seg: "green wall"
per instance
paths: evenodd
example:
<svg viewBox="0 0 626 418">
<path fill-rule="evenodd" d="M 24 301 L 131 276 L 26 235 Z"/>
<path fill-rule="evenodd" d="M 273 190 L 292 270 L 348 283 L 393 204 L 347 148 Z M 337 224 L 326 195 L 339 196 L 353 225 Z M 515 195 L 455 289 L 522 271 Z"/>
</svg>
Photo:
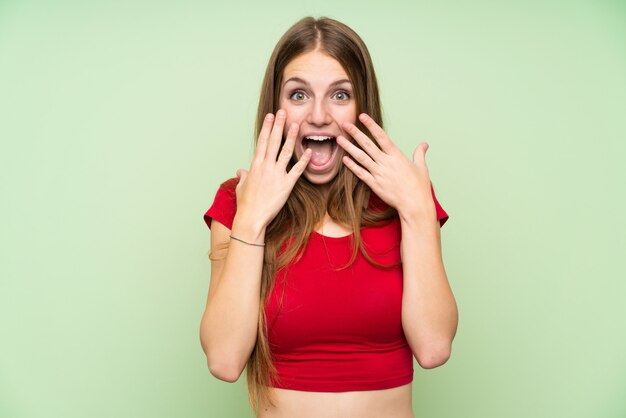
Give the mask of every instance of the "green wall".
<svg viewBox="0 0 626 418">
<path fill-rule="evenodd" d="M 0 2 L 0 132 L 1 208 L 0 241 L 0 414 L 1 418 L 250 417 L 244 377 L 232 385 L 211 377 L 197 335 L 209 281 L 209 232 L 201 219 L 220 183 L 251 162 L 254 114 L 265 64 L 276 41 L 286 28 L 305 15 L 336 17 L 354 28 L 368 44 L 379 75 L 388 133 L 408 155 L 421 140 L 430 142 L 427 161 L 439 200 L 452 217 L 442 230 L 444 259 L 461 315 L 451 359 L 443 367 L 426 371 L 416 366 L 413 403 L 417 418 L 626 418 L 626 228 L 624 218 L 626 210 L 626 3 L 615 1 L 507 2 L 419 2 L 305 1 L 212 3 L 208 1 L 5 1 Z"/>
</svg>

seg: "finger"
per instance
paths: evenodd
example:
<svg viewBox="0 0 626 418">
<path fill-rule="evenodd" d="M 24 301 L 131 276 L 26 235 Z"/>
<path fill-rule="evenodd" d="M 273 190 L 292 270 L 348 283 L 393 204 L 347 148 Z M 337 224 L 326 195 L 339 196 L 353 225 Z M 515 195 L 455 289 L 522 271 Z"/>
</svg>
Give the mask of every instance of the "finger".
<svg viewBox="0 0 626 418">
<path fill-rule="evenodd" d="M 339 135 L 336 140 L 338 145 L 339 145 L 364 167 L 371 172 L 375 171 L 376 165 L 374 160 L 364 151 L 356 146 L 344 137 Z M 380 150 L 377 151 L 380 152 Z"/>
<path fill-rule="evenodd" d="M 387 135 L 383 129 L 368 115 L 364 113 L 359 115 L 359 119 L 363 124 L 372 134 L 380 146 L 383 151 L 388 154 L 394 152 L 396 148 L 395 145 Z"/>
<path fill-rule="evenodd" d="M 364 168 L 360 166 L 349 157 L 347 156 L 343 156 L 342 161 L 357 177 L 363 181 L 372 189 L 373 183 L 373 175 Z"/>
<path fill-rule="evenodd" d="M 284 126 L 286 119 L 286 113 L 284 109 L 280 109 L 277 113 L 269 138 L 268 146 L 265 158 L 273 162 L 276 162 L 279 147 L 281 143 Z"/>
<path fill-rule="evenodd" d="M 344 130 L 353 137 L 363 150 L 375 161 L 379 161 L 383 154 L 383 153 L 369 137 L 361 131 L 352 123 L 346 122 L 343 126 Z"/>
<path fill-rule="evenodd" d="M 299 127 L 298 123 L 292 123 L 288 131 L 286 140 L 279 155 L 277 163 L 284 168 L 286 168 L 293 155 L 293 152 L 295 147 L 297 135 L 299 131 Z"/>
<path fill-rule="evenodd" d="M 291 169 L 288 174 L 288 178 L 292 181 L 292 184 L 294 184 L 304 171 L 310 160 L 312 155 L 312 149 L 306 149 L 300 159 Z"/>
<path fill-rule="evenodd" d="M 263 123 L 257 142 L 256 148 L 253 160 L 253 164 L 257 164 L 261 162 L 264 158 L 267 149 L 268 139 L 275 117 L 273 114 L 269 113 L 265 117 Z"/>
</svg>

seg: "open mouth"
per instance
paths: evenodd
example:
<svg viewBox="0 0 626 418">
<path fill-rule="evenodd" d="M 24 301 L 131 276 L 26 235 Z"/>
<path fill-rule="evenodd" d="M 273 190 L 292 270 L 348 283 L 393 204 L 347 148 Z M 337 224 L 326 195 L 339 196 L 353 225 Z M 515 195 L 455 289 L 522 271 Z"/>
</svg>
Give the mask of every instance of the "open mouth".
<svg viewBox="0 0 626 418">
<path fill-rule="evenodd" d="M 309 164 L 312 167 L 317 170 L 324 170 L 330 166 L 336 155 L 338 146 L 336 141 L 336 137 L 330 136 L 323 136 L 314 135 L 310 136 L 304 136 L 302 142 L 303 150 L 310 149 L 312 150 L 312 155 Z"/>
</svg>

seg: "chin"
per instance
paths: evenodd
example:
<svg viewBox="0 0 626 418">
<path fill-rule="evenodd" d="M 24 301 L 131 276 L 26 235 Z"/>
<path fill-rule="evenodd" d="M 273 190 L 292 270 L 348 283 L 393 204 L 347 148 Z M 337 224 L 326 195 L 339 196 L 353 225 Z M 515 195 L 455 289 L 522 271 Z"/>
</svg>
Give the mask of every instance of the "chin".
<svg viewBox="0 0 626 418">
<path fill-rule="evenodd" d="M 317 185 L 326 185 L 330 183 L 337 175 L 339 171 L 338 168 L 333 169 L 333 170 L 326 173 L 310 173 L 306 168 L 302 175 L 312 184 Z"/>
</svg>

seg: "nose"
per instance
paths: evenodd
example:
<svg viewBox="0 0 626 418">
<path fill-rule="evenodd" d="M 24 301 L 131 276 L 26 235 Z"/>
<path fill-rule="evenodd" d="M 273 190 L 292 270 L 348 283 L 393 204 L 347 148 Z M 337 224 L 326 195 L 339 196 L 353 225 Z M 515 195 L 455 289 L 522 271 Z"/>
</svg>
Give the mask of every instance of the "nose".
<svg viewBox="0 0 626 418">
<path fill-rule="evenodd" d="M 332 117 L 327 108 L 326 103 L 322 100 L 315 100 L 309 113 L 307 120 L 311 125 L 321 126 L 328 125 L 332 123 Z"/>
</svg>

